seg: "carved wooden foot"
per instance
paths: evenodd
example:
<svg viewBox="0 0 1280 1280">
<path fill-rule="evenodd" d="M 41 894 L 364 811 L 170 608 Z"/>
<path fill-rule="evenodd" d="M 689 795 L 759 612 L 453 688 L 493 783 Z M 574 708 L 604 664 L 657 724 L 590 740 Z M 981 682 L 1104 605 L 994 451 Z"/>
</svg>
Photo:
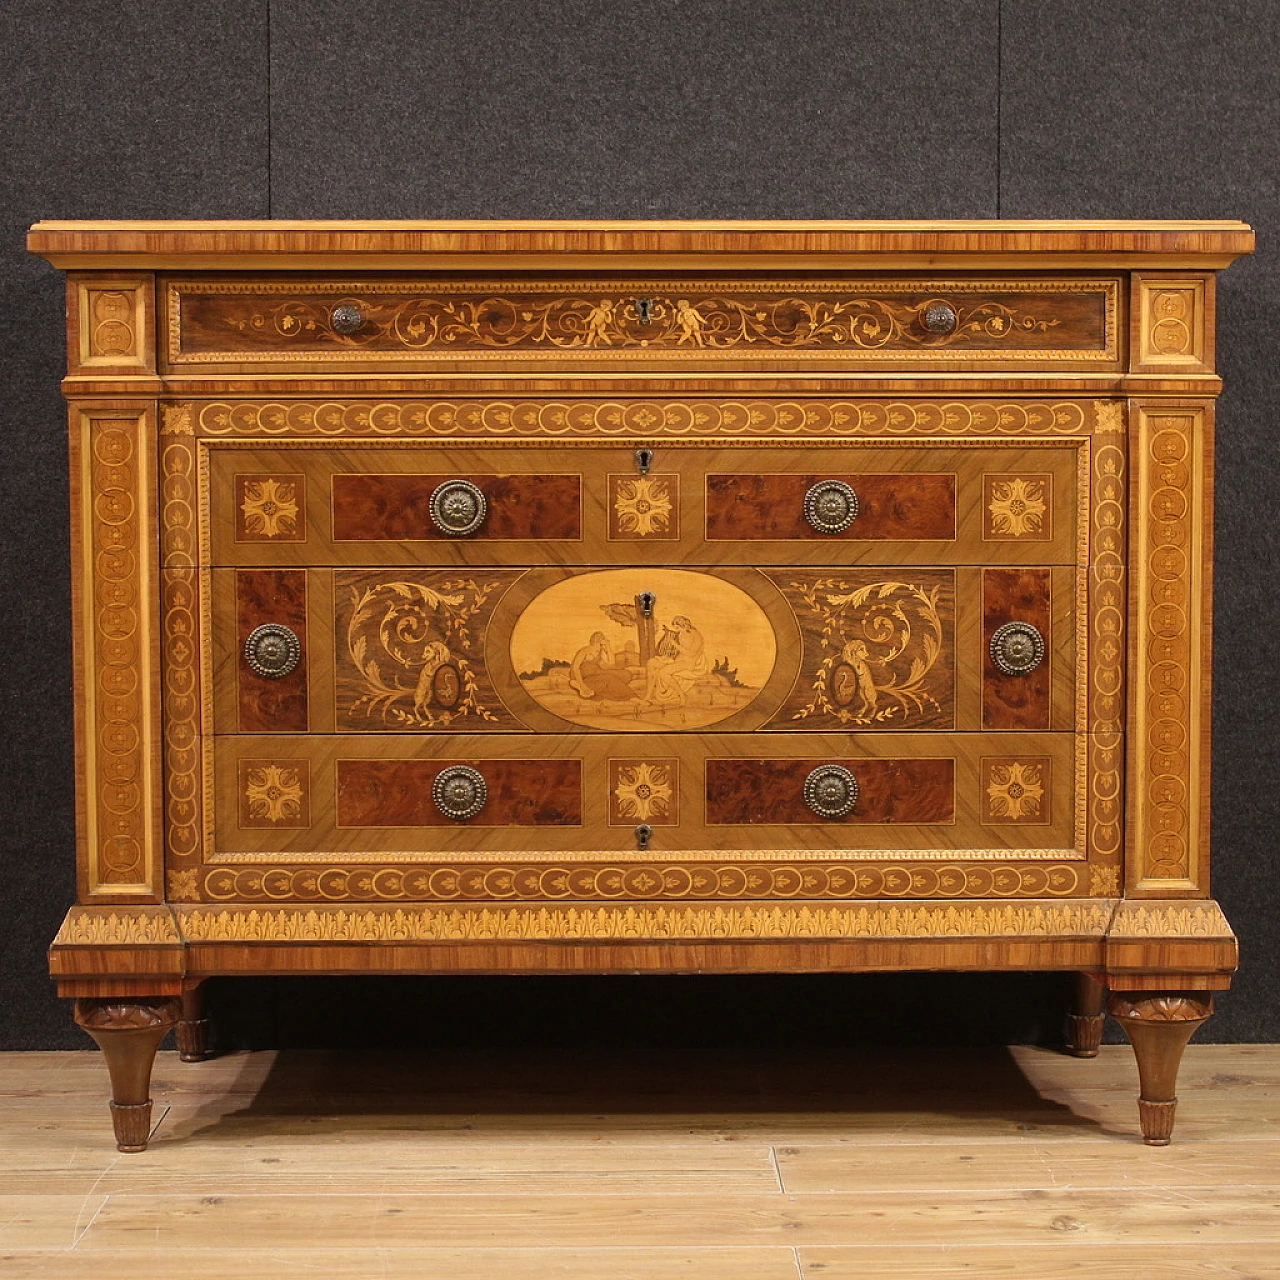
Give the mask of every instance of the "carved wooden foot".
<svg viewBox="0 0 1280 1280">
<path fill-rule="evenodd" d="M 1072 1013 L 1068 1014 L 1066 1029 L 1066 1050 L 1072 1055 L 1081 1058 L 1092 1058 L 1098 1055 L 1105 1018 L 1103 1010 L 1106 989 L 1087 973 L 1079 973 L 1077 977 L 1075 1001 Z"/>
<path fill-rule="evenodd" d="M 1123 1027 L 1133 1047 L 1137 1061 L 1140 1081 L 1139 1111 L 1144 1140 L 1149 1145 L 1169 1145 L 1176 1111 L 1176 1077 L 1184 1048 L 1196 1030 L 1213 1012 L 1212 994 L 1207 992 L 1111 992 L 1108 1011 Z"/>
<path fill-rule="evenodd" d="M 151 1071 L 159 1044 L 181 1014 L 181 1001 L 175 997 L 148 998 L 121 997 L 117 998 L 82 998 L 75 1002 L 74 1019 L 98 1044 L 106 1060 L 112 1087 L 111 1113 L 118 1149 L 123 1152 L 145 1151 L 150 1132 L 152 1104 L 149 1094 Z"/>
<path fill-rule="evenodd" d="M 180 1060 L 185 1063 L 201 1062 L 208 1056 L 209 1027 L 204 1008 L 204 990 L 202 985 L 185 991 L 182 998 L 181 1017 L 177 1024 L 176 1039 Z"/>
</svg>

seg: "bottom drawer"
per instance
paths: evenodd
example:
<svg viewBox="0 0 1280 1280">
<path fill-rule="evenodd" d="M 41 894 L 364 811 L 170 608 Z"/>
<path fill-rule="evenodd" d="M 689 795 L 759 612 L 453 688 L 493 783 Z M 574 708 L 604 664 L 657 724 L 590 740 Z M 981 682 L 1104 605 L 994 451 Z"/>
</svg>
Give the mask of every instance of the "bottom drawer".
<svg viewBox="0 0 1280 1280">
<path fill-rule="evenodd" d="M 710 735 L 422 736 L 235 736 L 216 739 L 212 860 L 417 860 L 425 864 L 467 857 L 566 861 L 650 852 L 693 860 L 727 855 L 872 860 L 887 855 L 916 858 L 1083 857 L 1082 816 L 1077 809 L 1077 739 L 1068 733 L 896 735 Z"/>
</svg>

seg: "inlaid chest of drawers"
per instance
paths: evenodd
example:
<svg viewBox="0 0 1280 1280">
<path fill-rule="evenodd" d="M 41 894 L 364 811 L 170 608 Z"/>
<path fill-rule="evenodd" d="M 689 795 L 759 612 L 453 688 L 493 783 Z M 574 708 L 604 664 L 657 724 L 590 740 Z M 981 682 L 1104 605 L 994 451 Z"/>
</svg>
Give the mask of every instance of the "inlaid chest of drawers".
<svg viewBox="0 0 1280 1280">
<path fill-rule="evenodd" d="M 1208 890 L 1209 628 L 1215 273 L 1253 246 L 1243 223 L 44 223 L 31 229 L 30 248 L 67 272 L 79 828 L 78 898 L 50 950 L 52 975 L 107 1058 L 120 1149 L 146 1146 L 153 1053 L 175 1023 L 186 1058 L 204 1053 L 200 983 L 227 974 L 1063 970 L 1080 975 L 1069 1039 L 1078 1054 L 1096 1051 L 1105 1003 L 1135 1045 L 1145 1140 L 1169 1141 L 1178 1057 L 1236 966 L 1235 938 Z"/>
</svg>

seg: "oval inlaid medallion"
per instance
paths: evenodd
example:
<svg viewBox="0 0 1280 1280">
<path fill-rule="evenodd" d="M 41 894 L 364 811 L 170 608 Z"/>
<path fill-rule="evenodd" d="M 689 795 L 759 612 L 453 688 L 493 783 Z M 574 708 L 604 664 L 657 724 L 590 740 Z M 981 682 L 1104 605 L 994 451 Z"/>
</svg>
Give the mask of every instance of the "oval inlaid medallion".
<svg viewBox="0 0 1280 1280">
<path fill-rule="evenodd" d="M 665 569 L 591 570 L 548 586 L 525 607 L 512 628 L 510 647 L 511 661 L 523 688 L 544 708 L 567 721 L 592 728 L 626 732 L 700 728 L 720 722 L 742 710 L 763 690 L 778 656 L 774 630 L 763 608 L 747 592 L 707 572 Z"/>
</svg>

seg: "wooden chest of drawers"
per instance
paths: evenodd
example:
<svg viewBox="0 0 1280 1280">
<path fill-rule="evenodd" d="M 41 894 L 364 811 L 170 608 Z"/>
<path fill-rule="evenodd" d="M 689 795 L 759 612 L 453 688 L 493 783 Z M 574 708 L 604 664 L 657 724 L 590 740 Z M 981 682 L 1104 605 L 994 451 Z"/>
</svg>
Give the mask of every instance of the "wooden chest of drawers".
<svg viewBox="0 0 1280 1280">
<path fill-rule="evenodd" d="M 120 1148 L 146 1145 L 150 1059 L 175 1022 L 185 1057 L 203 1053 L 199 984 L 210 975 L 268 973 L 865 971 L 891 969 L 1068 970 L 1081 975 L 1071 1037 L 1077 1053 L 1096 1050 L 1105 998 L 1136 1046 L 1144 1137 L 1169 1140 L 1178 1055 L 1235 966 L 1235 939 L 1208 891 L 1208 707 L 1214 273 L 1253 245 L 1240 223 L 641 224 L 40 223 L 29 245 L 68 273 L 79 742 L 79 899 L 51 948 L 51 972 L 108 1058 Z"/>
</svg>

